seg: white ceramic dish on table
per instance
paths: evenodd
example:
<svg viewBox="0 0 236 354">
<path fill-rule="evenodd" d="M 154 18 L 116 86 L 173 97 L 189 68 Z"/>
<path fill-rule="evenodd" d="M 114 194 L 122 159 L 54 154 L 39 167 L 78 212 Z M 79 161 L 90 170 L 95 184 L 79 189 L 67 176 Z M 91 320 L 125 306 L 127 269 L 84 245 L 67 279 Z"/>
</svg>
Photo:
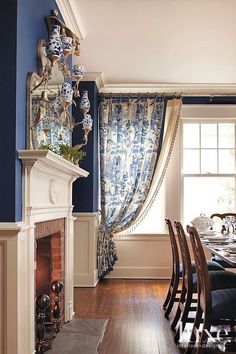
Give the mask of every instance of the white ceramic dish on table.
<svg viewBox="0 0 236 354">
<path fill-rule="evenodd" d="M 231 253 L 232 253 L 236 254 L 236 246 L 234 243 L 233 245 L 229 245 L 228 247 L 228 251 Z"/>
</svg>

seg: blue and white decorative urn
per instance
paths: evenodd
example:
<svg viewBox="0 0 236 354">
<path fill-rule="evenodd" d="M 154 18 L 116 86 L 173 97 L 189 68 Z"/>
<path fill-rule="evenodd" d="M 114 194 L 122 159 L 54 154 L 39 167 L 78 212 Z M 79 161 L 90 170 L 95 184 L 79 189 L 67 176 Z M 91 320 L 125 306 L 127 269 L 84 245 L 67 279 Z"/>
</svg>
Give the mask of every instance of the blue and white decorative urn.
<svg viewBox="0 0 236 354">
<path fill-rule="evenodd" d="M 63 51 L 62 46 L 62 42 L 60 36 L 60 26 L 56 25 L 52 27 L 52 32 L 48 41 L 46 45 L 46 52 L 53 66 L 56 62 L 58 62 Z"/>
<path fill-rule="evenodd" d="M 72 50 L 72 39 L 71 37 L 63 36 L 62 39 L 62 43 L 63 55 L 66 57 L 71 54 Z"/>
<path fill-rule="evenodd" d="M 82 95 L 80 103 L 79 108 L 81 112 L 86 113 L 89 111 L 90 107 L 90 102 L 88 98 L 88 91 L 84 90 L 82 91 Z"/>
<path fill-rule="evenodd" d="M 73 75 L 76 79 L 78 78 L 80 79 L 81 77 L 82 79 L 85 71 L 84 66 L 78 65 L 74 65 L 73 68 Z"/>
<path fill-rule="evenodd" d="M 83 126 L 83 130 L 87 131 L 89 132 L 92 128 L 93 123 L 93 119 L 92 119 L 90 114 L 86 113 L 88 114 L 84 114 L 84 117 L 82 121 Z"/>
<path fill-rule="evenodd" d="M 73 92 L 73 90 L 70 83 L 66 83 L 66 81 L 62 86 L 61 91 L 60 98 L 61 96 L 61 101 L 63 101 L 72 102 Z"/>
<path fill-rule="evenodd" d="M 61 102 L 64 108 L 65 111 L 72 103 L 73 94 L 73 90 L 70 84 L 68 83 L 64 83 L 62 86 L 60 94 Z"/>
</svg>

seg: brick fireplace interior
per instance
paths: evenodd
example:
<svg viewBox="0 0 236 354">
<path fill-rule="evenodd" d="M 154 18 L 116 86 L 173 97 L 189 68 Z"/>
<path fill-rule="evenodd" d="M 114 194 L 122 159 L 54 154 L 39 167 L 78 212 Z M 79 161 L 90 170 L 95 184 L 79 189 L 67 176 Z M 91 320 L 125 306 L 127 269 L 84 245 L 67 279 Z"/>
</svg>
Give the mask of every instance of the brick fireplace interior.
<svg viewBox="0 0 236 354">
<path fill-rule="evenodd" d="M 51 290 L 51 285 L 53 281 L 61 280 L 64 285 L 65 277 L 65 218 L 36 223 L 35 232 L 35 259 L 36 263 L 35 272 L 35 295 L 36 297 L 41 294 L 48 294 L 51 299 L 51 303 L 53 307 L 54 294 Z M 60 305 L 61 313 L 62 322 L 64 317 L 64 296 L 62 292 Z M 51 322 L 51 308 L 49 308 L 46 314 L 46 320 Z"/>
</svg>

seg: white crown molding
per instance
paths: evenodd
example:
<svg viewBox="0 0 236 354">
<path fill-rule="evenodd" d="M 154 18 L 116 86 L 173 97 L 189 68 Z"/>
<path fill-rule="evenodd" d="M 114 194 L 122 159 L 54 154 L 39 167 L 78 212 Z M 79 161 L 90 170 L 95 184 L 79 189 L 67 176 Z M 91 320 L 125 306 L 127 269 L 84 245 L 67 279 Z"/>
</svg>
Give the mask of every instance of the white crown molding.
<svg viewBox="0 0 236 354">
<path fill-rule="evenodd" d="M 86 72 L 82 81 L 95 81 L 98 89 L 100 91 L 104 86 L 104 74 L 101 72 Z"/>
<path fill-rule="evenodd" d="M 60 11 L 66 25 L 73 32 L 82 40 L 86 37 L 86 34 L 82 24 L 82 22 L 78 13 L 77 8 L 72 0 L 56 0 L 56 3 Z"/>
<path fill-rule="evenodd" d="M 100 89 L 100 93 L 140 93 L 144 92 L 155 93 L 155 92 L 162 93 L 181 93 L 186 95 L 193 94 L 197 95 L 222 94 L 236 94 L 236 84 L 227 83 L 223 84 L 193 84 L 195 83 L 189 84 L 108 84 L 104 83 L 104 85 Z"/>
</svg>

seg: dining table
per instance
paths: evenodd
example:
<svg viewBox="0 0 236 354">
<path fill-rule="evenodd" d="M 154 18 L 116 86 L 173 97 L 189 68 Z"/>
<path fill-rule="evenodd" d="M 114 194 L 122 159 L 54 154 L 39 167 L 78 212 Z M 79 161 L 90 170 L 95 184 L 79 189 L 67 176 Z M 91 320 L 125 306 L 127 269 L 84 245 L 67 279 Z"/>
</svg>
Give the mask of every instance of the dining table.
<svg viewBox="0 0 236 354">
<path fill-rule="evenodd" d="M 210 236 L 209 234 L 207 235 L 202 234 L 200 235 L 203 246 L 208 250 L 214 255 L 228 263 L 230 267 L 236 268 L 236 235 L 234 234 L 230 234 L 222 235 L 220 232 L 219 234 L 215 234 L 214 237 Z"/>
</svg>

